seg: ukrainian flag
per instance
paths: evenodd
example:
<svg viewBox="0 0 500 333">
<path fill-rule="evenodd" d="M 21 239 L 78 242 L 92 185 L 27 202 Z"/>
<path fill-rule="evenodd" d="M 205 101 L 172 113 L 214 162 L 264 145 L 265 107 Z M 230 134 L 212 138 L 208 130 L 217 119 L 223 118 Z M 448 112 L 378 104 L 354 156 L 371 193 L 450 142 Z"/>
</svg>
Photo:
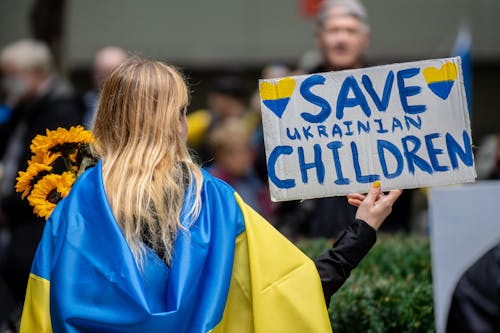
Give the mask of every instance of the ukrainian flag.
<svg viewBox="0 0 500 333">
<path fill-rule="evenodd" d="M 202 191 L 202 210 L 196 222 L 186 231 L 180 231 L 174 244 L 174 255 L 169 267 L 152 251 L 147 251 L 145 269 L 139 270 L 130 249 L 112 213 L 103 187 L 101 162 L 79 178 L 68 197 L 59 203 L 47 223 L 32 266 L 21 324 L 21 332 L 132 332 L 136 333 L 177 332 L 332 332 L 318 274 L 313 262 L 291 244 L 254 211 L 225 183 L 205 173 Z M 185 217 L 192 200 L 192 189 L 188 188 L 181 216 Z"/>
</svg>

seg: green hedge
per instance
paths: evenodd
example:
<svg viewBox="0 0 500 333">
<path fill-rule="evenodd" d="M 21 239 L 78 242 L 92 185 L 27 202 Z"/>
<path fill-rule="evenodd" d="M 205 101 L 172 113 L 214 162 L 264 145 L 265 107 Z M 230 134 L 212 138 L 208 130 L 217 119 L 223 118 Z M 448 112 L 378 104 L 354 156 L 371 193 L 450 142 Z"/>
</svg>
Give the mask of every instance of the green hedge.
<svg viewBox="0 0 500 333">
<path fill-rule="evenodd" d="M 383 333 L 398 332 L 434 332 L 434 316 L 429 239 L 417 236 L 399 235 L 382 235 L 375 246 L 357 268 L 352 272 L 351 276 L 340 290 L 335 293 L 330 304 L 329 311 L 334 333 L 353 332 Z M 301 241 L 298 245 L 306 254 L 313 258 L 320 254 L 332 244 L 323 239 Z"/>
</svg>

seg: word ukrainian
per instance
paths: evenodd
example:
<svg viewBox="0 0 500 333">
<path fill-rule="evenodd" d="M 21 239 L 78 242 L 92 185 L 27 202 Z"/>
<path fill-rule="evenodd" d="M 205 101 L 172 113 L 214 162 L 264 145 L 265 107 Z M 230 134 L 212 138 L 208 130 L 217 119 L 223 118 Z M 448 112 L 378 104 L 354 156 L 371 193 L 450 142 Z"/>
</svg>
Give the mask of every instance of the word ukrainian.
<svg viewBox="0 0 500 333">
<path fill-rule="evenodd" d="M 475 180 L 475 173 L 469 122 L 459 58 L 450 58 L 332 73 L 317 74 L 265 81 L 260 81 L 260 89 L 269 179 L 273 200 L 288 200 L 346 194 L 355 191 L 366 191 L 369 183 L 381 179 L 385 189 L 414 187 L 457 183 Z"/>
</svg>

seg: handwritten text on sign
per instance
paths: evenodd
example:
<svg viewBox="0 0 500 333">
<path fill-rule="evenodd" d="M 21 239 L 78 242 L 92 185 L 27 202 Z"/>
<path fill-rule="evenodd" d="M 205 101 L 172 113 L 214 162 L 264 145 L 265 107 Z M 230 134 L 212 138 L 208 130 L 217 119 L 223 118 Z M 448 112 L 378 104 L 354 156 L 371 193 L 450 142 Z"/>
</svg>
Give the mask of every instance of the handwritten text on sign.
<svg viewBox="0 0 500 333">
<path fill-rule="evenodd" d="M 407 188 L 458 183 L 474 181 L 476 175 L 474 167 L 469 119 L 461 69 L 460 58 L 449 58 L 375 67 L 349 71 L 333 72 L 260 81 L 260 93 L 268 169 L 272 198 L 277 201 L 341 195 L 354 192 L 365 192 L 373 181 L 381 179 L 384 190 L 395 188 Z"/>
</svg>

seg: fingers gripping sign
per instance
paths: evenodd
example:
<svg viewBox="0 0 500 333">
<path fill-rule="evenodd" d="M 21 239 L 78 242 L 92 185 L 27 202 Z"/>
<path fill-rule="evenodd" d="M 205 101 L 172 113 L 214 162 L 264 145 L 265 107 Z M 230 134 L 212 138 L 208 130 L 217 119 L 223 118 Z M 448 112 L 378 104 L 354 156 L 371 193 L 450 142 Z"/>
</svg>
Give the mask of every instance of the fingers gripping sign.
<svg viewBox="0 0 500 333">
<path fill-rule="evenodd" d="M 391 190 L 386 196 L 381 190 L 379 181 L 374 182 L 366 196 L 361 194 L 356 193 L 348 195 L 348 202 L 352 205 L 358 207 L 356 215 L 356 219 L 363 220 L 376 230 L 381 226 L 383 222 L 392 210 L 392 206 L 402 192 L 401 190 Z"/>
</svg>

